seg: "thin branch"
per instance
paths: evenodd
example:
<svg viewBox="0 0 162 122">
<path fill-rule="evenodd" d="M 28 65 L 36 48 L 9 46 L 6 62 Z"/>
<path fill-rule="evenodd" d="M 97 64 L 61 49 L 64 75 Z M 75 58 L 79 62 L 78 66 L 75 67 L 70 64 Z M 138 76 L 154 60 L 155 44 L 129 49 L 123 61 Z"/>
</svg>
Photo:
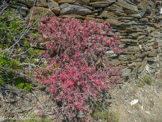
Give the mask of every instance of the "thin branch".
<svg viewBox="0 0 162 122">
<path fill-rule="evenodd" d="M 0 12 L 0 16 L 9 6 L 9 4 L 4 0 L 3 2 L 2 0 L 2 5 L 0 7 L 1 11 Z"/>
</svg>

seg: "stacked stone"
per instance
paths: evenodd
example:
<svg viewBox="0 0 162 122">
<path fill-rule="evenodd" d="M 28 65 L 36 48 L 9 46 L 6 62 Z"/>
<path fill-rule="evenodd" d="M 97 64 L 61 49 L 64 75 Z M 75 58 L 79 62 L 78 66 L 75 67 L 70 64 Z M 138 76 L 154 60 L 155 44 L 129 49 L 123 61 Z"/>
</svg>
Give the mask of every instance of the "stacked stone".
<svg viewBox="0 0 162 122">
<path fill-rule="evenodd" d="M 40 13 L 43 12 L 47 13 L 50 16 L 68 17 L 72 18 L 76 18 L 84 20 L 97 20 L 100 22 L 105 21 L 110 23 L 112 27 L 112 34 L 117 34 L 121 39 L 121 46 L 127 51 L 119 55 L 114 54 L 113 51 L 108 51 L 106 52 L 108 56 L 108 61 L 116 65 L 122 65 L 124 68 L 124 72 L 123 76 L 126 77 L 130 76 L 131 73 L 136 77 L 138 73 L 142 72 L 148 64 L 150 68 L 155 66 L 157 60 L 162 60 L 162 49 L 161 51 L 162 43 L 162 15 L 160 14 L 161 0 L 46 0 L 38 0 L 35 7 L 34 5 L 30 10 L 30 14 L 32 13 L 33 20 L 40 18 Z M 31 7 L 32 5 L 28 3 L 23 0 L 18 0 L 22 3 L 26 3 L 26 6 Z M 157 72 L 155 71 L 149 70 L 152 72 Z"/>
</svg>

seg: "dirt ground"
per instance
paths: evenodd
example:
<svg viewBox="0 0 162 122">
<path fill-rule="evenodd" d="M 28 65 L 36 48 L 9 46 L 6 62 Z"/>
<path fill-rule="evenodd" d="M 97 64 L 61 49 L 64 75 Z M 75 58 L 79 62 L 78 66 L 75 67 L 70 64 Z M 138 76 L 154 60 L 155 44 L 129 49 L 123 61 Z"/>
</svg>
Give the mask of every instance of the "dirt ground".
<svg viewBox="0 0 162 122">
<path fill-rule="evenodd" d="M 111 99 L 106 100 L 111 103 L 110 106 L 110 110 L 118 114 L 119 118 L 119 122 L 162 122 L 162 72 L 155 76 L 154 75 L 150 85 L 146 84 L 142 86 L 138 86 L 139 80 L 140 79 L 133 80 L 129 82 L 124 82 L 117 87 L 111 90 L 110 89 Z M 51 109 L 52 108 L 54 103 L 50 99 L 50 97 L 46 88 L 38 83 L 37 82 L 33 88 L 33 92 L 29 93 L 25 95 L 15 91 L 14 95 L 6 96 L 10 94 L 8 93 L 3 88 L 3 93 L 1 88 L 1 92 L 0 97 L 0 122 L 4 121 L 8 122 L 12 120 L 12 118 L 20 119 L 22 122 L 22 118 L 29 115 L 34 115 L 39 114 L 40 111 L 36 108 L 38 107 L 42 107 L 44 109 L 43 112 L 51 117 L 53 116 L 53 112 L 52 114 Z M 24 122 L 28 122 L 30 121 L 26 121 Z M 36 118 L 33 119 L 36 120 Z M 21 118 L 18 117 L 23 117 Z M 51 121 L 53 120 L 48 120 Z"/>
<path fill-rule="evenodd" d="M 120 87 L 114 88 L 116 89 L 111 90 L 112 99 L 111 100 L 112 103 L 110 109 L 111 107 L 111 110 L 117 113 L 118 113 L 120 122 L 162 122 L 162 77 L 162 73 L 157 75 L 159 76 L 156 79 L 153 75 L 154 78 L 151 85 L 146 84 L 142 87 L 140 87 L 138 86 L 139 80 L 131 82 L 126 82 Z"/>
</svg>

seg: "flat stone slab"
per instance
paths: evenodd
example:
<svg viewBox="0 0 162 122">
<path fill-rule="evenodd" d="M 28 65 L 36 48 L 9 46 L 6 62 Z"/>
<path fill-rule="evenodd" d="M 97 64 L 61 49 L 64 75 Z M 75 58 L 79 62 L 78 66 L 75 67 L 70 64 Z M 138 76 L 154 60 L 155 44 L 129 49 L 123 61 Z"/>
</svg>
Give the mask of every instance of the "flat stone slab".
<svg viewBox="0 0 162 122">
<path fill-rule="evenodd" d="M 89 9 L 85 7 L 77 5 L 74 5 L 66 3 L 61 5 L 60 6 L 61 10 L 61 14 L 63 15 L 68 14 L 72 14 L 83 15 L 87 15 L 92 13 L 93 12 Z"/>
</svg>

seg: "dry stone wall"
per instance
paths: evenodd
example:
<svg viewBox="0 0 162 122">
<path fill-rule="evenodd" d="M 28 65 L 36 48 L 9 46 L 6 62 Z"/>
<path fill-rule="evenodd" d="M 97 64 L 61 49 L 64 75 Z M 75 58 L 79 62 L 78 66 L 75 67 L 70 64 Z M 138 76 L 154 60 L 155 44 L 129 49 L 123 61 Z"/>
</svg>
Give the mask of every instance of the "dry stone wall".
<svg viewBox="0 0 162 122">
<path fill-rule="evenodd" d="M 135 77 L 144 70 L 149 72 L 154 73 L 158 72 L 160 66 L 158 62 L 162 60 L 162 53 L 161 49 L 162 45 L 162 14 L 159 12 L 162 7 L 162 0 L 38 0 L 33 7 L 34 2 L 29 2 L 26 0 L 19 0 L 19 2 L 23 7 L 22 11 L 23 16 L 30 15 L 33 9 L 33 19 L 40 18 L 40 12 L 46 12 L 50 16 L 68 17 L 72 18 L 76 18 L 84 20 L 92 20 L 97 19 L 99 22 L 106 21 L 110 23 L 112 27 L 112 34 L 117 34 L 121 39 L 121 45 L 126 51 L 125 53 L 118 55 L 114 54 L 113 51 L 106 51 L 108 57 L 107 60 L 116 65 L 121 65 L 124 67 L 123 71 L 123 76 L 126 78 L 131 77 L 129 76 Z"/>
</svg>

